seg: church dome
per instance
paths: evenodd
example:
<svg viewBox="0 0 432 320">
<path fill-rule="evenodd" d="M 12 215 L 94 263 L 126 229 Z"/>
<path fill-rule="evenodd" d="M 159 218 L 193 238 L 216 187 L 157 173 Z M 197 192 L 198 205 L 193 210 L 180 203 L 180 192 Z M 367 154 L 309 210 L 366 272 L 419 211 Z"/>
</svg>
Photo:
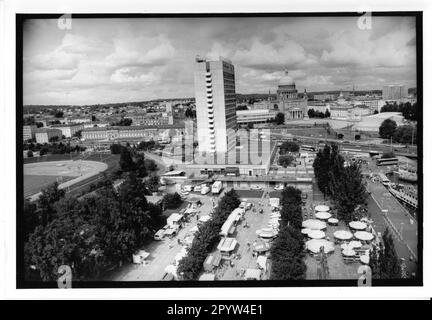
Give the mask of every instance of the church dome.
<svg viewBox="0 0 432 320">
<path fill-rule="evenodd" d="M 285 75 L 279 80 L 279 86 L 294 86 L 295 84 L 294 80 L 288 75 L 288 71 L 285 71 Z"/>
</svg>

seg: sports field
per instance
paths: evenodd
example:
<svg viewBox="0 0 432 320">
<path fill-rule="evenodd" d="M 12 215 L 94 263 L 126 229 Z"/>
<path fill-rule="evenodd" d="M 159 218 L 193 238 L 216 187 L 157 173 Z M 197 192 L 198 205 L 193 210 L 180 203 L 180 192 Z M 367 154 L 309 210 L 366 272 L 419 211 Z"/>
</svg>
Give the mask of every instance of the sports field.
<svg viewBox="0 0 432 320">
<path fill-rule="evenodd" d="M 60 183 L 73 179 L 73 177 L 69 176 L 70 177 L 65 176 L 61 177 L 50 175 L 25 175 L 24 178 L 24 196 L 27 197 L 33 194 L 38 193 L 42 189 L 53 183 L 57 181 Z"/>
<path fill-rule="evenodd" d="M 74 184 L 89 178 L 102 172 L 108 168 L 108 165 L 104 163 L 95 161 L 70 161 L 53 161 L 24 164 L 24 196 L 27 197 L 36 194 L 41 191 L 41 189 L 56 181 L 60 183 L 60 188 L 70 187 Z"/>
</svg>

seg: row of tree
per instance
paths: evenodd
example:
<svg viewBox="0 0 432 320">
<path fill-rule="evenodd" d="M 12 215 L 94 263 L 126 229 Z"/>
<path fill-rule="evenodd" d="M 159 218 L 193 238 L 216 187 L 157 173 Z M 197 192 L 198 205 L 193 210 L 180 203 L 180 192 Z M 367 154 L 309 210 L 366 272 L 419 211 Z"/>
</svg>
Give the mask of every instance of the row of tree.
<svg viewBox="0 0 432 320">
<path fill-rule="evenodd" d="M 117 122 L 113 122 L 109 124 L 112 126 L 131 126 L 133 121 L 131 120 L 133 119 L 127 118 L 122 118 Z"/>
<path fill-rule="evenodd" d="M 271 257 L 272 261 L 271 272 L 271 280 L 297 280 L 305 278 L 306 266 L 303 260 L 304 254 L 304 247 L 303 236 L 300 231 L 302 223 L 301 200 L 301 191 L 293 187 L 289 186 L 282 191 L 281 198 L 281 212 L 282 226 L 279 231 L 278 236 L 274 241 L 271 248 Z"/>
<path fill-rule="evenodd" d="M 200 225 L 193 241 L 189 249 L 187 254 L 183 259 L 179 261 L 177 272 L 181 275 L 183 280 L 192 280 L 197 279 L 202 269 L 205 260 L 208 254 L 213 250 L 219 239 L 219 231 L 225 221 L 232 211 L 239 206 L 240 202 L 239 198 L 234 189 L 230 189 L 222 198 L 212 214 L 211 219 Z"/>
<path fill-rule="evenodd" d="M 318 151 L 316 158 L 313 164 L 315 177 L 319 188 L 325 197 L 331 197 L 335 204 L 337 210 L 338 218 L 346 222 L 351 221 L 357 217 L 358 212 L 357 207 L 365 205 L 366 199 L 366 190 L 362 178 L 360 165 L 356 163 L 346 163 L 343 157 L 339 152 L 338 146 L 335 143 L 330 146 L 328 145 Z"/>
<path fill-rule="evenodd" d="M 61 142 L 57 143 L 56 142 L 50 143 L 44 143 L 44 144 L 29 142 L 31 143 L 25 143 L 23 146 L 23 150 L 33 151 L 31 152 L 39 151 L 41 156 L 47 154 L 68 154 L 74 152 L 81 152 L 87 149 L 83 146 L 75 145 L 73 146 L 69 143 L 65 143 Z"/>
<path fill-rule="evenodd" d="M 405 125 L 397 126 L 397 124 L 394 120 L 390 119 L 385 119 L 382 123 L 379 128 L 379 133 L 381 138 L 387 139 L 391 139 L 396 142 L 406 144 L 413 143 L 417 144 L 417 130 L 416 126 L 410 125 Z"/>
<path fill-rule="evenodd" d="M 288 155 L 280 155 L 278 159 L 278 164 L 285 168 L 286 168 L 294 161 L 294 157 L 292 155 L 286 154 Z"/>
<path fill-rule="evenodd" d="M 284 141 L 279 148 L 279 151 L 280 155 L 284 155 L 288 153 L 293 153 L 298 152 L 300 148 L 299 144 L 293 141 Z"/>
<path fill-rule="evenodd" d="M 138 152 L 136 148 L 135 149 L 128 145 L 124 146 L 120 144 L 111 144 L 110 149 L 112 154 L 120 154 L 119 166 L 121 172 L 134 172 L 139 177 L 146 177 L 150 172 L 154 172 L 158 169 L 157 165 L 154 160 L 146 159 L 143 154 Z"/>
<path fill-rule="evenodd" d="M 331 115 L 329 110 L 327 108 L 326 111 L 324 113 L 320 111 L 316 110 L 315 110 L 312 108 L 307 111 L 309 118 L 329 118 Z"/>
<path fill-rule="evenodd" d="M 126 261 L 130 261 L 132 254 L 151 238 L 155 230 L 165 223 L 160 207 L 148 202 L 144 196 L 145 184 L 132 173 L 127 178 L 117 191 L 112 187 L 112 181 L 107 179 L 103 187 L 84 197 L 66 197 L 64 191 L 58 189 L 57 183 L 52 185 L 42 191 L 41 197 L 34 203 L 26 202 L 24 206 L 24 221 L 25 243 L 24 256 L 26 275 L 27 280 L 40 279 L 46 281 L 58 279 L 57 269 L 61 265 L 67 265 L 71 267 L 74 279 L 96 279 L 103 272 Z"/>
<path fill-rule="evenodd" d="M 386 104 L 381 108 L 380 112 L 401 112 L 405 119 L 415 121 L 417 120 L 417 103 L 412 104 L 409 102 L 397 104 L 398 103 L 392 103 L 386 102 Z"/>
<path fill-rule="evenodd" d="M 369 264 L 372 270 L 372 279 L 399 279 L 402 277 L 407 276 L 402 274 L 402 269 L 394 245 L 394 241 L 387 227 L 382 237 L 383 241 L 378 246 L 373 248 L 370 254 L 370 262 Z"/>
</svg>

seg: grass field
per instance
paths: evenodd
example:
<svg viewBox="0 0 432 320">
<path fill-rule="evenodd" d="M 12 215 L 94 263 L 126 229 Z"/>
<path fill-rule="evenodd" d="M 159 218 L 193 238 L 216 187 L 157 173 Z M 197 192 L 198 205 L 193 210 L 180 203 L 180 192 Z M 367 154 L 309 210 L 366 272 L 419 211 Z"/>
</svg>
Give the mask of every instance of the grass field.
<svg viewBox="0 0 432 320">
<path fill-rule="evenodd" d="M 63 188 L 67 188 L 68 191 L 82 188 L 90 182 L 99 179 L 102 175 L 110 166 L 107 162 L 111 163 L 111 167 L 116 167 L 115 157 L 110 156 L 108 161 L 99 161 L 103 158 L 99 154 L 96 158 L 93 156 L 81 157 L 80 161 L 70 161 L 70 158 L 62 161 L 39 161 L 25 164 L 23 168 L 24 178 L 24 196 L 27 197 L 31 196 L 39 192 L 43 188 L 56 181 L 61 178 L 60 184 L 61 182 Z"/>
<path fill-rule="evenodd" d="M 52 183 L 56 182 L 59 177 L 58 176 L 48 175 L 25 175 L 24 178 L 24 195 L 25 197 L 29 196 L 38 192 Z M 73 176 L 63 176 L 61 181 L 59 183 L 65 182 L 74 178 Z"/>
</svg>

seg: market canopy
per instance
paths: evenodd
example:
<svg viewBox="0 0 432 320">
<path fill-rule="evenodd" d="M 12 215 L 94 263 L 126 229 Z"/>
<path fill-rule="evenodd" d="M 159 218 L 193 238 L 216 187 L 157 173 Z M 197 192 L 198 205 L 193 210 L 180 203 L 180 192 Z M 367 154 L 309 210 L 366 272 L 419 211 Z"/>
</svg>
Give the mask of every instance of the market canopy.
<svg viewBox="0 0 432 320">
<path fill-rule="evenodd" d="M 325 237 L 325 233 L 323 231 L 319 230 L 311 230 L 308 234 L 309 237 L 313 239 L 321 239 Z"/>
<path fill-rule="evenodd" d="M 277 234 L 276 230 L 272 229 L 273 230 L 267 230 L 261 229 L 263 230 L 257 230 L 261 232 L 257 233 L 259 237 L 264 238 L 273 238 L 277 236 Z M 270 228 L 266 228 L 264 229 L 268 229 Z"/>
<path fill-rule="evenodd" d="M 211 273 L 206 273 L 202 274 L 199 278 L 199 281 L 214 281 L 215 279 L 215 274 Z"/>
<path fill-rule="evenodd" d="M 342 251 L 342 255 L 349 257 L 355 256 L 356 254 L 356 253 L 353 249 L 347 248 L 349 249 L 346 249 Z"/>
<path fill-rule="evenodd" d="M 356 230 L 363 230 L 367 228 L 367 227 L 366 223 L 359 221 L 353 221 L 349 223 L 349 227 Z"/>
<path fill-rule="evenodd" d="M 229 252 L 234 250 L 237 244 L 237 240 L 234 238 L 227 237 L 222 239 L 221 240 L 216 248 L 222 252 Z"/>
<path fill-rule="evenodd" d="M 334 224 L 334 225 L 338 224 L 339 220 L 335 218 L 330 218 L 326 221 L 330 224 Z"/>
<path fill-rule="evenodd" d="M 361 255 L 360 257 L 360 261 L 364 264 L 369 264 L 370 259 L 369 255 Z"/>
<path fill-rule="evenodd" d="M 312 231 L 312 230 L 308 228 L 303 228 L 301 231 L 302 234 L 307 234 L 305 235 L 310 234 L 308 233 Z"/>
<path fill-rule="evenodd" d="M 306 248 L 310 251 L 314 253 L 319 253 L 321 247 L 324 247 L 324 253 L 329 253 L 334 251 L 334 243 L 324 239 L 313 239 L 306 242 Z"/>
<path fill-rule="evenodd" d="M 257 261 L 257 266 L 265 271 L 266 271 L 267 267 L 267 257 L 263 255 L 259 255 L 261 256 L 258 256 Z"/>
<path fill-rule="evenodd" d="M 258 240 L 253 243 L 253 251 L 258 252 L 265 252 L 269 250 L 270 248 L 270 244 L 262 240 Z"/>
<path fill-rule="evenodd" d="M 275 207 L 279 207 L 280 201 L 280 199 L 278 198 L 270 198 L 269 201 L 270 206 Z"/>
<path fill-rule="evenodd" d="M 359 241 L 357 241 L 353 240 L 355 241 L 350 241 L 348 244 L 349 247 L 353 249 L 356 248 L 360 248 L 362 247 L 362 243 Z"/>
<path fill-rule="evenodd" d="M 353 236 L 354 235 L 350 232 L 345 230 L 338 230 L 333 233 L 333 234 L 336 239 L 343 240 L 348 240 L 352 238 Z"/>
<path fill-rule="evenodd" d="M 196 226 L 192 227 L 189 231 L 189 233 L 193 234 L 197 232 L 198 230 L 198 226 Z"/>
<path fill-rule="evenodd" d="M 326 212 L 330 210 L 330 208 L 326 205 L 318 205 L 315 207 L 315 211 L 324 212 Z"/>
<path fill-rule="evenodd" d="M 315 217 L 322 220 L 326 220 L 330 218 L 331 216 L 332 215 L 328 212 L 320 211 L 315 214 Z"/>
<path fill-rule="evenodd" d="M 185 236 L 183 243 L 187 245 L 191 245 L 193 241 L 194 237 L 194 235 L 190 235 L 186 237 Z"/>
<path fill-rule="evenodd" d="M 260 280 L 261 276 L 261 270 L 259 269 L 247 269 L 244 276 L 245 280 Z"/>
<path fill-rule="evenodd" d="M 182 247 L 182 249 L 176 254 L 175 259 L 176 264 L 178 264 L 180 260 L 182 260 L 187 254 L 187 249 L 186 247 Z"/>
<path fill-rule="evenodd" d="M 354 236 L 358 239 L 364 241 L 369 241 L 373 239 L 374 237 L 372 233 L 364 231 L 358 231 L 354 233 Z"/>
<path fill-rule="evenodd" d="M 321 230 L 326 228 L 326 223 L 317 219 L 309 219 L 302 222 L 302 226 L 303 228 L 307 228 L 315 230 Z"/>
<path fill-rule="evenodd" d="M 169 265 L 165 268 L 165 272 L 171 274 L 175 276 L 177 275 L 177 267 L 174 265 Z"/>
<path fill-rule="evenodd" d="M 201 216 L 199 219 L 199 221 L 204 223 L 211 219 L 212 218 L 208 215 L 203 215 L 205 216 Z"/>
</svg>

